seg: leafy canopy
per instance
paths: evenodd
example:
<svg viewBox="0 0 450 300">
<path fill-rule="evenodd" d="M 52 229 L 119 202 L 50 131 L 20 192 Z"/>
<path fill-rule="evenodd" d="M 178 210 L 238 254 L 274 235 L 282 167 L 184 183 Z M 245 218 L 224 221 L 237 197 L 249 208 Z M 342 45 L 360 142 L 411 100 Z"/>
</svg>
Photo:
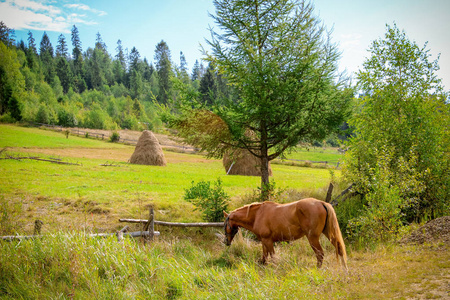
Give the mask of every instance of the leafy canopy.
<svg viewBox="0 0 450 300">
<path fill-rule="evenodd" d="M 295 146 L 301 140 L 310 141 L 323 138 L 342 123 L 351 95 L 350 91 L 342 92 L 344 81 L 338 76 L 336 64 L 339 54 L 335 45 L 330 41 L 330 37 L 313 13 L 313 6 L 303 1 L 287 0 L 274 1 L 264 0 L 253 1 L 245 0 L 215 0 L 214 4 L 216 8 L 216 15 L 211 15 L 218 27 L 218 31 L 211 30 L 211 38 L 208 42 L 212 49 L 207 58 L 227 81 L 234 91 L 233 96 L 213 99 L 209 108 L 200 102 L 198 94 L 191 93 L 184 98 L 196 102 L 186 107 L 205 108 L 215 113 L 227 124 L 231 139 L 210 147 L 223 147 L 244 148 L 261 159 L 262 183 L 268 184 L 268 162 L 283 154 L 288 149 Z"/>
<path fill-rule="evenodd" d="M 448 125 L 449 121 L 449 106 L 446 100 L 449 93 L 445 93 L 440 80 L 435 74 L 439 68 L 438 59 L 431 61 L 429 51 L 426 44 L 421 48 L 395 26 L 386 26 L 385 38 L 373 42 L 370 48 L 371 56 L 364 62 L 363 67 L 357 74 L 358 86 L 363 95 L 356 99 L 354 115 L 349 122 L 356 134 L 350 141 L 350 150 L 348 154 L 346 173 L 348 178 L 357 184 L 362 193 L 376 192 L 377 182 L 372 174 L 383 158 L 382 153 L 387 151 L 391 157 L 389 165 L 390 173 L 394 175 L 390 180 L 390 186 L 399 188 L 400 196 L 408 202 L 410 218 L 419 216 L 426 212 L 434 214 L 442 214 L 448 205 L 444 203 L 449 196 L 449 155 L 450 145 Z M 411 182 L 404 178 L 415 178 Z M 408 162 L 406 169 L 403 162 Z"/>
</svg>

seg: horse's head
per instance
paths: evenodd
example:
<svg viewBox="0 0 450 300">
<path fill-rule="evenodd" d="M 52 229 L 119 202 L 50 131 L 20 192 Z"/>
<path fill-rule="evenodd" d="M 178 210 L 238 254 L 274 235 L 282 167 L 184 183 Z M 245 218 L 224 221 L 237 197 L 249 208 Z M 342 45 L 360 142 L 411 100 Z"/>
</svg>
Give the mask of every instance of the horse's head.
<svg viewBox="0 0 450 300">
<path fill-rule="evenodd" d="M 224 213 L 224 217 L 225 215 L 226 219 L 224 223 L 225 238 L 224 243 L 228 246 L 230 246 L 232 241 L 234 237 L 238 231 L 239 227 L 235 224 L 234 224 L 232 220 L 230 220 L 230 215 L 225 212 Z"/>
</svg>

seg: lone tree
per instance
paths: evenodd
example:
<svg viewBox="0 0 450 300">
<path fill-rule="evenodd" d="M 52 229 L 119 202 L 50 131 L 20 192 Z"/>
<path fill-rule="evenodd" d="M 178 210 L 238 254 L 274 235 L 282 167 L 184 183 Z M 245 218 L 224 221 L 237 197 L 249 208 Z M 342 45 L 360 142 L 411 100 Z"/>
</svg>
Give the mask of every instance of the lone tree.
<svg viewBox="0 0 450 300">
<path fill-rule="evenodd" d="M 263 192 L 269 183 L 269 161 L 279 157 L 288 149 L 295 146 L 301 141 L 311 141 L 323 138 L 342 123 L 352 94 L 349 89 L 343 89 L 344 82 L 337 72 L 337 63 L 339 53 L 335 45 L 331 43 L 329 34 L 313 14 L 313 6 L 305 1 L 289 0 L 215 0 L 214 4 L 216 9 L 216 14 L 211 16 L 219 28 L 217 32 L 211 29 L 211 39 L 207 41 L 213 52 L 206 57 L 211 62 L 234 90 L 234 97 L 215 99 L 214 103 L 206 108 L 220 116 L 228 126 L 230 132 L 229 140 L 220 140 L 221 144 L 201 145 L 203 149 L 219 155 L 224 154 L 217 147 L 246 149 L 261 160 L 261 186 Z M 201 106 L 198 95 L 188 90 L 185 99 L 197 101 L 197 107 Z M 189 135 L 184 136 L 189 143 Z"/>
</svg>

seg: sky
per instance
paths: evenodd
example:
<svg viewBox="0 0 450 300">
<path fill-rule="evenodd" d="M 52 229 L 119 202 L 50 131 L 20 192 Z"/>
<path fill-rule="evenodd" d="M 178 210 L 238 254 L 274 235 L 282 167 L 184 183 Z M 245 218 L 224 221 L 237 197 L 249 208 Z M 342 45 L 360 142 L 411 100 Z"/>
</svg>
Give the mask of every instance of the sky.
<svg viewBox="0 0 450 300">
<path fill-rule="evenodd" d="M 0 20 L 15 31 L 17 41 L 22 39 L 27 43 L 28 31 L 32 32 L 37 44 L 41 41 L 44 30 L 48 35 L 55 49 L 59 34 L 64 34 L 71 50 L 70 32 L 73 25 L 77 25 L 84 50 L 95 45 L 96 34 L 100 33 L 109 53 L 114 56 L 119 38 L 124 48 L 130 49 L 136 47 L 142 58 L 146 57 L 149 62 L 153 62 L 156 45 L 163 39 L 168 45 L 174 62 L 178 65 L 180 51 L 184 52 L 188 65 L 191 69 L 196 59 L 200 61 L 203 56 L 201 46 L 208 50 L 206 39 L 210 38 L 209 28 L 218 28 L 209 14 L 214 14 L 215 10 L 212 0 L 90 0 L 0 0 Z M 332 41 L 336 43 L 342 53 L 339 63 L 340 70 L 352 75 L 360 69 L 365 59 L 370 56 L 368 49 L 373 41 L 384 37 L 386 26 L 396 23 L 398 28 L 405 31 L 409 39 L 417 43 L 421 48 L 426 42 L 433 60 L 440 56 L 439 63 L 440 69 L 436 74 L 442 79 L 446 90 L 450 90 L 450 0 L 314 0 L 315 12 L 328 29 L 332 29 Z"/>
</svg>

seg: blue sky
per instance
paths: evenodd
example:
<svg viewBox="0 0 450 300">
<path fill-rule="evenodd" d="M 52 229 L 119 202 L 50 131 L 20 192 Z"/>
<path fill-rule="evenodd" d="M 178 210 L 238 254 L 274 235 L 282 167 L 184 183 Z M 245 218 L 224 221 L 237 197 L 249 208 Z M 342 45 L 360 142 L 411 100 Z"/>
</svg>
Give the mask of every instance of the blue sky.
<svg viewBox="0 0 450 300">
<path fill-rule="evenodd" d="M 74 24 L 79 29 L 83 50 L 94 46 L 97 32 L 101 34 L 110 54 L 115 55 L 118 38 L 120 39 L 124 48 L 136 47 L 141 54 L 141 58 L 145 57 L 152 63 L 156 44 L 162 40 L 166 41 L 171 51 L 173 61 L 179 65 L 179 54 L 182 50 L 191 69 L 196 59 L 201 59 L 200 43 L 206 47 L 205 39 L 210 37 L 208 26 L 216 26 L 207 13 L 214 13 L 213 0 L 125 0 L 65 0 L 61 1 L 49 0 L 0 0 L 0 19 L 9 27 L 15 29 L 17 39 L 26 41 L 28 30 L 32 32 L 38 45 L 45 30 L 55 48 L 59 34 L 65 34 L 71 51 L 70 30 Z M 433 59 L 440 53 L 439 64 L 441 68 L 437 75 L 442 78 L 446 89 L 450 91 L 450 0 L 314 0 L 315 11 L 329 29 L 333 27 L 332 39 L 338 44 L 342 54 L 340 65 L 341 70 L 346 69 L 349 74 L 357 71 L 368 54 L 367 50 L 372 41 L 384 36 L 386 23 L 392 25 L 394 21 L 400 29 L 404 29 L 408 37 L 422 47 L 426 41 Z"/>
</svg>

